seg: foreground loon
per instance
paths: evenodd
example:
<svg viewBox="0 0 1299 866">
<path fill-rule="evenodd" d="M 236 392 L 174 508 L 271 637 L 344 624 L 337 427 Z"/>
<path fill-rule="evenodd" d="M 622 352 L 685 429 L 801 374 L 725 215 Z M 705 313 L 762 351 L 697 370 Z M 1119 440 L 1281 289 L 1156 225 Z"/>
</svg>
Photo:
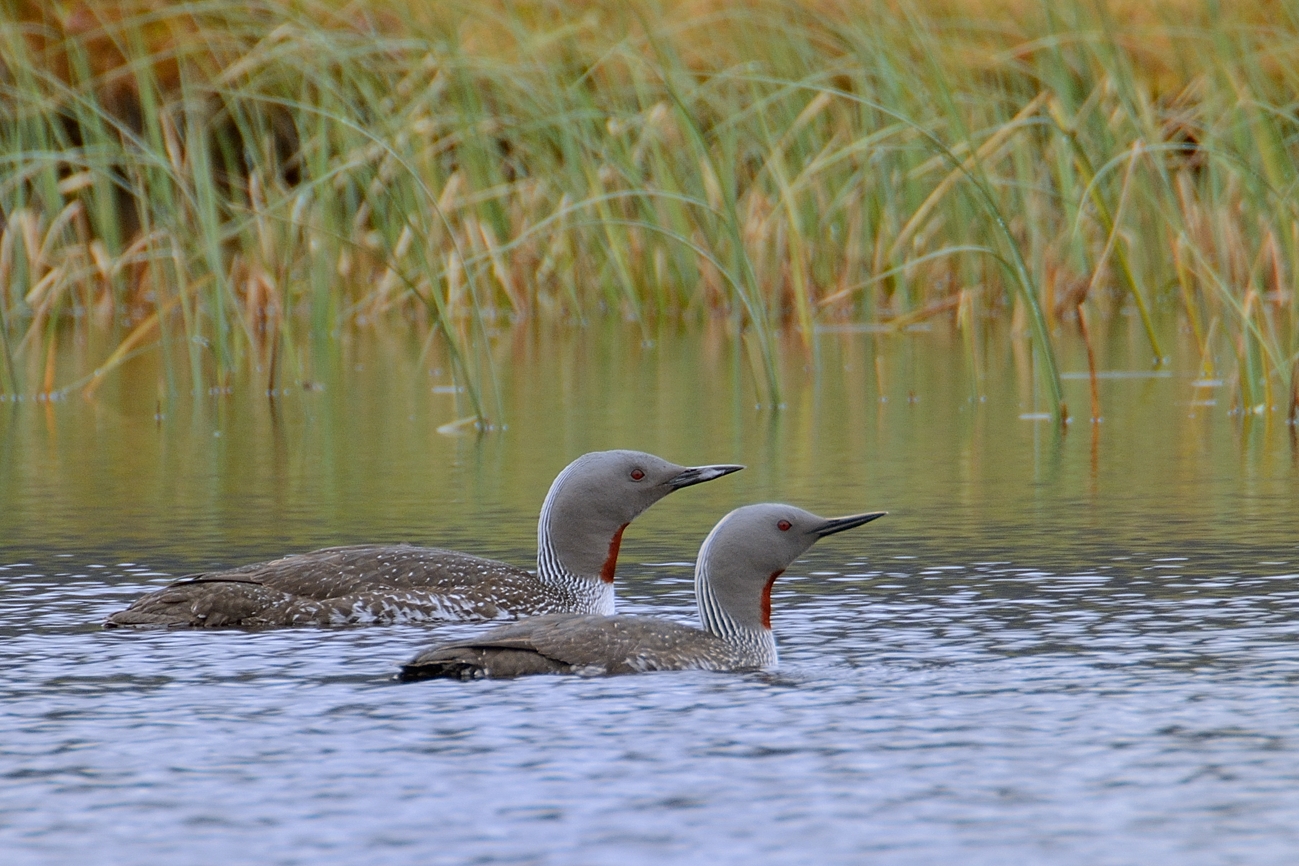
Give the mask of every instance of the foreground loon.
<svg viewBox="0 0 1299 866">
<path fill-rule="evenodd" d="M 507 677 L 541 673 L 616 674 L 658 670 L 701 670 L 738 671 L 771 668 L 777 664 L 777 650 L 770 623 L 772 585 L 783 570 L 820 538 L 867 523 L 887 513 L 877 512 L 827 519 L 785 504 L 756 504 L 734 510 L 716 525 L 701 547 L 695 569 L 695 588 L 701 629 L 651 617 L 557 614 L 531 618 L 493 629 L 480 638 L 441 645 L 421 653 L 401 668 L 399 679 Z"/>
<path fill-rule="evenodd" d="M 612 614 L 614 607 L 613 579 L 622 532 L 633 519 L 672 491 L 725 476 L 744 467 L 730 464 L 683 467 L 644 452 L 619 450 L 587 453 L 567 466 L 552 483 L 539 516 L 537 574 L 507 564 L 454 551 L 403 544 L 335 547 L 228 570 L 188 576 L 146 596 L 106 619 L 104 626 L 223 627 L 371 624 L 432 620 L 467 621 L 504 619 L 562 612 Z"/>
</svg>

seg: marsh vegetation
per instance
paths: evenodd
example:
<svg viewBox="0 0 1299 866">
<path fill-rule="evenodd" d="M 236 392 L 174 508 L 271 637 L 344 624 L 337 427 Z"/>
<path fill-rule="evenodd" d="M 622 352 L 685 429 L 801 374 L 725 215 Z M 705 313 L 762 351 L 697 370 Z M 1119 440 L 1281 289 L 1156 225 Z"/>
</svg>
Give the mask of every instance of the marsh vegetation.
<svg viewBox="0 0 1299 866">
<path fill-rule="evenodd" d="M 161 355 L 159 396 L 304 384 L 335 337 L 360 328 L 420 335 L 449 358 L 466 418 L 500 418 L 492 344 L 506 330 L 623 317 L 651 336 L 657 323 L 720 320 L 744 348 L 747 381 L 762 404 L 782 402 L 781 351 L 815 353 L 818 328 L 840 324 L 902 329 L 926 320 L 955 330 L 973 367 L 988 319 L 1003 319 L 1005 339 L 1028 342 L 1045 412 L 1066 416 L 1056 355 L 1064 341 L 1087 346 L 1135 318 L 1152 367 L 1164 363 L 1170 326 L 1192 334 L 1202 374 L 1228 382 L 1238 412 L 1297 413 L 1299 209 L 1295 196 L 1299 29 L 1293 6 L 1259 0 L 1230 4 L 1181 0 L 1144 4 L 962 0 L 951 2 L 463 2 L 39 2 L 2 0 L 0 47 L 0 394 L 11 401 L 90 394 L 142 352 Z"/>
</svg>

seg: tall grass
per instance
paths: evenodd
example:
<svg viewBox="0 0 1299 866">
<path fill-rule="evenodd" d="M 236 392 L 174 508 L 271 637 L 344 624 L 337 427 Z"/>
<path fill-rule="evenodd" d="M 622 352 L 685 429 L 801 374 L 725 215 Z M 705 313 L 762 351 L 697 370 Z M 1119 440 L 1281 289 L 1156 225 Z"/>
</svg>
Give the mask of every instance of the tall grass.
<svg viewBox="0 0 1299 866">
<path fill-rule="evenodd" d="M 469 418 L 497 418 L 490 347 L 494 331 L 522 321 L 728 317 L 751 351 L 751 380 L 760 401 L 780 403 L 774 332 L 796 328 L 811 353 L 818 325 L 833 321 L 908 324 L 937 316 L 968 330 L 990 315 L 1008 315 L 1032 343 L 1048 410 L 1065 416 L 1054 344 L 1138 316 L 1155 365 L 1165 360 L 1158 323 L 1173 317 L 1195 334 L 1205 376 L 1231 378 L 1242 412 L 1295 411 L 1299 357 L 1295 132 L 1299 31 L 1292 6 L 1261 0 L 1141 4 L 966 2 L 464 2 L 117 2 L 49 4 L 0 0 L 0 387 L 7 396 L 87 393 L 140 351 L 167 353 L 167 393 L 264 381 L 268 390 L 311 378 L 312 359 L 339 332 L 353 327 L 420 328 L 449 348 Z M 86 367 L 60 368 L 58 346 L 69 339 L 90 347 Z"/>
</svg>

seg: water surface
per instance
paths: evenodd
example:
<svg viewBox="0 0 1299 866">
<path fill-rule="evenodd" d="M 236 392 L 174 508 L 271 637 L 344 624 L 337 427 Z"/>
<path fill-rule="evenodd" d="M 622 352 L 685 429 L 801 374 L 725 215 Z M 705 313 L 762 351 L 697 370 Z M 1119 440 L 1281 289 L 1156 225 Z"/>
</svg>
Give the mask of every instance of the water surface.
<svg viewBox="0 0 1299 866">
<path fill-rule="evenodd" d="M 1102 424 L 1089 425 L 1082 356 L 1065 354 L 1066 388 L 1076 419 L 1064 436 L 1042 420 L 1027 354 L 1002 337 L 969 350 L 941 330 L 903 335 L 825 332 L 815 353 L 785 346 L 785 407 L 758 407 L 744 359 L 714 335 L 604 328 L 501 337 L 497 358 L 505 428 L 481 439 L 434 432 L 460 414 L 437 352 L 355 338 L 303 388 L 270 402 L 252 386 L 217 395 L 173 396 L 145 358 L 92 401 L 0 405 L 0 813 L 5 863 L 209 863 L 251 857 L 266 863 L 1048 862 L 1055 863 L 1287 863 L 1299 847 L 1299 551 L 1295 439 L 1279 415 L 1233 416 L 1229 384 L 1205 386 L 1192 356 L 1153 373 L 1138 341 L 1118 333 L 1102 354 Z M 746 472 L 669 497 L 627 530 L 618 580 L 623 610 L 692 620 L 690 560 L 719 515 L 744 502 L 783 499 L 825 514 L 887 508 L 891 516 L 818 545 L 777 584 L 774 619 L 783 665 L 773 674 L 671 673 L 615 678 L 395 684 L 394 666 L 428 643 L 473 632 L 471 625 L 256 632 L 103 632 L 102 616 L 176 575 L 338 543 L 405 540 L 445 545 L 526 565 L 534 555 L 536 510 L 552 477 L 574 455 L 601 447 L 639 447 L 681 462 L 746 462 Z"/>
</svg>

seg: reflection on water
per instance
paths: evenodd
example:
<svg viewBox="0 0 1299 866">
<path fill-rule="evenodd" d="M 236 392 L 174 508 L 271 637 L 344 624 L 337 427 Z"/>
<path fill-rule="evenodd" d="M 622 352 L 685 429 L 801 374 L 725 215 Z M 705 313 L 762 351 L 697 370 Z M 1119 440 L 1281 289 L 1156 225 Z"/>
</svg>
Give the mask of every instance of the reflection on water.
<svg viewBox="0 0 1299 866">
<path fill-rule="evenodd" d="M 8 862 L 212 862 L 217 851 L 256 850 L 262 862 L 577 863 L 674 861 L 965 862 L 1286 862 L 1299 845 L 1299 642 L 1299 541 L 1294 528 L 1299 477 L 1290 433 L 1278 416 L 1232 417 L 1230 383 L 1203 383 L 1195 356 L 1151 377 L 1139 342 L 1114 338 L 1103 355 L 1102 424 L 1077 419 L 1063 436 L 1039 420 L 1028 359 L 999 340 L 968 350 L 942 333 L 825 332 L 813 354 L 786 347 L 784 411 L 755 408 L 744 357 L 706 336 L 599 330 L 517 335 L 497 347 L 505 430 L 480 439 L 434 432 L 460 415 L 437 353 L 358 340 L 312 377 L 322 385 L 269 402 L 249 393 L 172 399 L 145 360 L 91 403 L 0 405 L 0 774 L 0 841 Z M 534 555 L 536 510 L 552 476 L 577 453 L 603 447 L 639 447 L 679 461 L 744 461 L 745 473 L 668 498 L 627 530 L 618 582 L 624 610 L 691 619 L 690 559 L 709 526 L 731 506 L 782 499 L 826 513 L 888 508 L 889 518 L 817 546 L 777 584 L 774 619 L 784 664 L 774 675 L 659 674 L 625 678 L 393 684 L 395 665 L 432 640 L 473 633 L 471 626 L 193 633 L 101 632 L 101 617 L 171 575 L 334 543 L 407 540 L 442 544 L 526 564 Z M 1085 413 L 1088 382 L 1064 380 L 1074 414 Z M 1063 359 L 1069 374 L 1086 369 L 1081 355 Z"/>
</svg>

